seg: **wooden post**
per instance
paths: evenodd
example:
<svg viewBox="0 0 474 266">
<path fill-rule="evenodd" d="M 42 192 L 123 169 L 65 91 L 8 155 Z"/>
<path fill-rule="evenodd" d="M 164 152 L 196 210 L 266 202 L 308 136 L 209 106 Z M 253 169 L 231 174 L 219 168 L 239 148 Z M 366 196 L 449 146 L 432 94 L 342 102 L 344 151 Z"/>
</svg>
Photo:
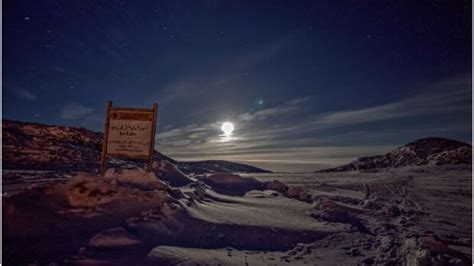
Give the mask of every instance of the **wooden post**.
<svg viewBox="0 0 474 266">
<path fill-rule="evenodd" d="M 147 169 L 147 172 L 151 172 L 152 171 L 153 161 L 154 150 L 155 142 L 156 124 L 157 124 L 156 119 L 157 121 L 157 112 L 158 104 L 154 102 L 153 107 L 152 130 L 149 157 L 149 161 Z"/>
<path fill-rule="evenodd" d="M 112 103 L 111 101 L 107 101 L 106 108 L 106 118 L 104 132 L 102 149 L 100 167 L 100 176 L 104 176 L 106 168 L 107 150 L 108 137 L 109 125 L 110 117 L 109 117 L 111 106 L 112 108 Z"/>
</svg>

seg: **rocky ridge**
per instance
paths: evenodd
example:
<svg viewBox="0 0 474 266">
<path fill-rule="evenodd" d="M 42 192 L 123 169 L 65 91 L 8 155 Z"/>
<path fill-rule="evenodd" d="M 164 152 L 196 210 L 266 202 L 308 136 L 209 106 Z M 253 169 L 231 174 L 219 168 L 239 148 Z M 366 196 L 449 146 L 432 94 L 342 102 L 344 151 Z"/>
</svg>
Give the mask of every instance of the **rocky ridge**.
<svg viewBox="0 0 474 266">
<path fill-rule="evenodd" d="M 2 138 L 3 144 L 2 161 L 4 169 L 27 170 L 56 170 L 89 171 L 97 170 L 99 166 L 99 161 L 102 145 L 103 133 L 90 131 L 84 128 L 48 125 L 2 119 Z M 193 173 L 221 173 L 244 172 L 270 172 L 263 169 L 243 164 L 219 160 L 212 161 L 179 162 L 155 150 L 154 160 L 159 161 L 163 160 L 173 164 L 186 174 Z M 144 161 L 113 159 L 109 161 L 109 167 L 136 168 L 144 165 Z"/>
<path fill-rule="evenodd" d="M 472 164 L 472 146 L 466 143 L 448 139 L 435 137 L 430 137 L 416 140 L 392 151 L 384 155 L 379 155 L 359 158 L 348 164 L 329 169 L 322 170 L 318 172 L 334 172 L 360 170 L 370 170 L 375 169 L 404 167 L 409 166 L 432 165 L 457 164 Z"/>
</svg>

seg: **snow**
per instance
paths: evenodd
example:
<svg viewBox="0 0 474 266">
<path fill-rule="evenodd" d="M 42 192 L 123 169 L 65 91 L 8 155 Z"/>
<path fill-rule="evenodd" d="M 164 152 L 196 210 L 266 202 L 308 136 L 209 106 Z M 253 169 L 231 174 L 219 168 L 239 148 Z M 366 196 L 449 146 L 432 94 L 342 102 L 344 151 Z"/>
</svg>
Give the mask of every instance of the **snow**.
<svg viewBox="0 0 474 266">
<path fill-rule="evenodd" d="M 241 196 L 223 195 L 198 182 L 175 189 L 170 188 L 155 174 L 137 170 L 110 170 L 105 177 L 82 173 L 66 181 L 57 181 L 43 188 L 35 188 L 4 199 L 4 230 L 7 249 L 6 257 L 20 264 L 27 264 L 38 261 L 46 265 L 51 262 L 62 264 L 84 265 L 96 263 L 111 265 L 142 265 L 148 263 L 163 265 L 227 264 L 274 265 L 329 264 L 346 265 L 369 264 L 441 263 L 459 265 L 470 260 L 471 217 L 465 214 L 471 212 L 471 167 L 464 165 L 443 165 L 394 168 L 369 173 L 356 171 L 346 172 L 302 174 L 262 174 L 253 176 L 263 183 L 277 179 L 287 186 L 299 186 L 310 192 L 312 201 L 308 203 L 287 197 L 283 194 L 267 190 L 252 190 Z"/>
<path fill-rule="evenodd" d="M 307 214 L 313 207 L 309 204 L 281 196 L 272 196 L 273 191 L 252 191 L 246 194 L 242 197 L 235 197 L 218 194 L 212 191 L 206 191 L 207 195 L 211 197 L 212 201 L 196 202 L 189 207 L 183 204 L 192 217 L 209 222 L 219 224 L 246 226 L 256 226 L 298 231 L 313 231 L 316 235 L 318 231 L 324 233 L 337 231 L 343 229 L 333 224 L 328 226 L 323 223 L 317 221 Z"/>
</svg>

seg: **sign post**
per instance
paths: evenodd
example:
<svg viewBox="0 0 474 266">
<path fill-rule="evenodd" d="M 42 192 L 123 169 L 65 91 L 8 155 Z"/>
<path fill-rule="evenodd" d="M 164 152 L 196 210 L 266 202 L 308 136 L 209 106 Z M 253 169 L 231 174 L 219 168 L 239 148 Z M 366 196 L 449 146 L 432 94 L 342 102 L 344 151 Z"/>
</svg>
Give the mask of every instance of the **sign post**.
<svg viewBox="0 0 474 266">
<path fill-rule="evenodd" d="M 152 109 L 138 108 L 112 107 L 112 101 L 108 101 L 106 107 L 106 115 L 103 144 L 101 157 L 100 174 L 104 175 L 108 158 L 123 158 L 144 159 L 148 160 L 147 172 L 151 172 L 152 167 L 155 139 L 157 112 L 158 105 L 155 103 Z"/>
</svg>

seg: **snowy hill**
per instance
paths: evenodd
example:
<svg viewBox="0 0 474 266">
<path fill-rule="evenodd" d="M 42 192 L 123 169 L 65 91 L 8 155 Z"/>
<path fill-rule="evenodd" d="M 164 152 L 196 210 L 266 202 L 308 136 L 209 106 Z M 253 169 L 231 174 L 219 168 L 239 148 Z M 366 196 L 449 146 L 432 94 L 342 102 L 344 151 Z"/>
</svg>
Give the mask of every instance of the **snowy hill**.
<svg viewBox="0 0 474 266">
<path fill-rule="evenodd" d="M 462 142 L 443 138 L 431 137 L 417 140 L 396 149 L 384 155 L 379 155 L 359 158 L 348 164 L 333 168 L 320 171 L 318 172 L 335 172 L 340 171 L 363 170 L 397 167 L 425 165 L 461 164 L 472 164 L 472 146 Z"/>
<path fill-rule="evenodd" d="M 2 161 L 4 169 L 39 170 L 67 170 L 90 171 L 98 169 L 102 143 L 103 133 L 95 132 L 83 128 L 49 125 L 8 120 L 3 119 L 2 122 L 2 138 L 3 144 Z M 155 160 L 165 160 L 174 164 L 181 170 L 186 173 L 214 173 L 218 172 L 222 173 L 241 172 L 269 172 L 262 169 L 247 165 L 225 161 L 213 161 L 179 162 L 159 152 L 155 151 L 154 156 Z M 109 161 L 109 167 L 114 167 L 133 168 L 139 165 L 143 165 L 143 161 L 113 159 Z"/>
</svg>

